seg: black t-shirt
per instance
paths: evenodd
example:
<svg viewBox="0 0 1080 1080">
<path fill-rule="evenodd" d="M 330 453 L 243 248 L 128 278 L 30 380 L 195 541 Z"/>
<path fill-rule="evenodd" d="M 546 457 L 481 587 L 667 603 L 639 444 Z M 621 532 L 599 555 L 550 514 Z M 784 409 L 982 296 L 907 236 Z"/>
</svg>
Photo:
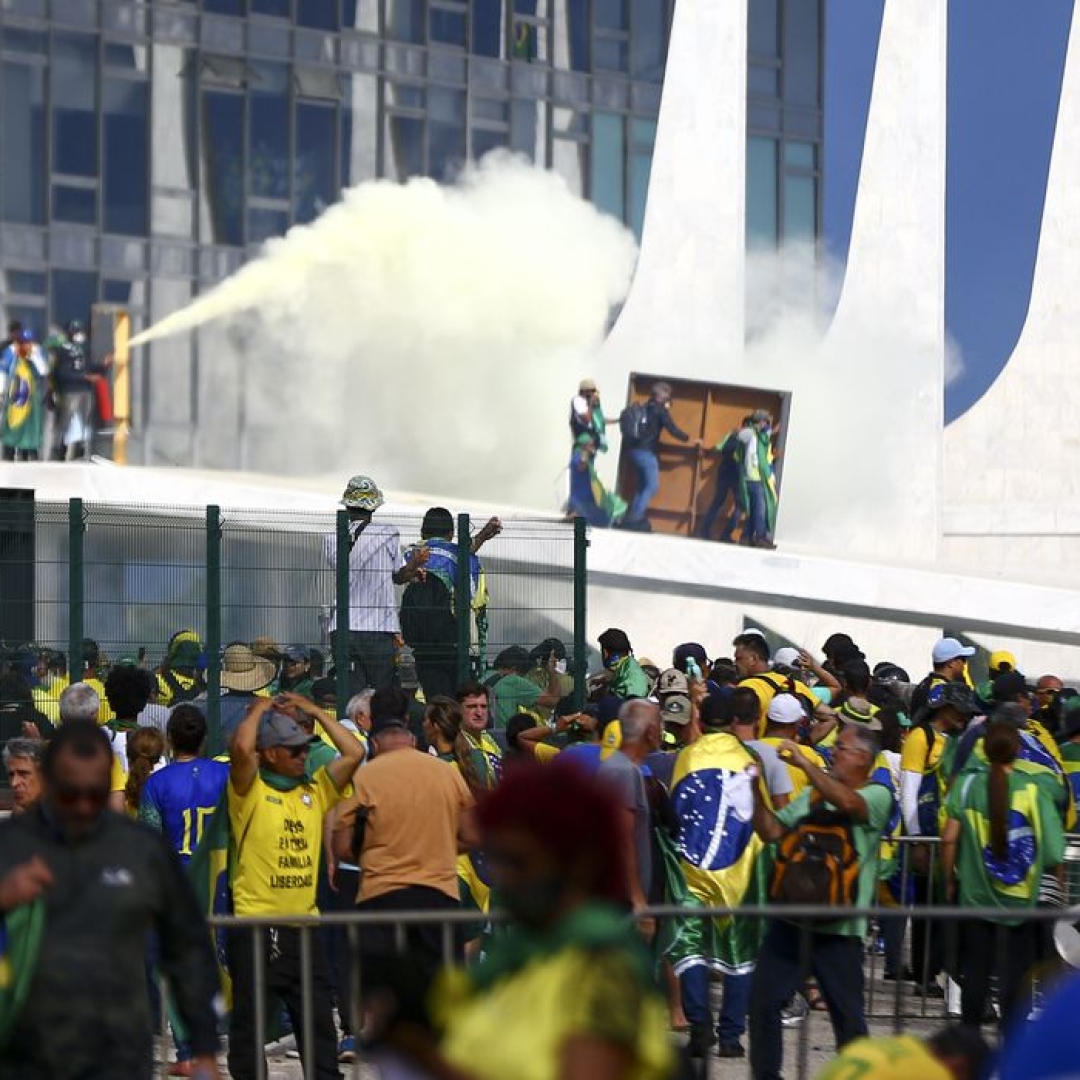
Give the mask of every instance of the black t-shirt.
<svg viewBox="0 0 1080 1080">
<path fill-rule="evenodd" d="M 672 437 L 684 443 L 689 441 L 689 436 L 676 426 L 671 418 L 669 409 L 650 399 L 644 406 L 646 414 L 643 434 L 638 439 L 627 439 L 626 443 L 629 449 L 641 449 L 655 452 L 663 430 L 667 430 Z"/>
</svg>

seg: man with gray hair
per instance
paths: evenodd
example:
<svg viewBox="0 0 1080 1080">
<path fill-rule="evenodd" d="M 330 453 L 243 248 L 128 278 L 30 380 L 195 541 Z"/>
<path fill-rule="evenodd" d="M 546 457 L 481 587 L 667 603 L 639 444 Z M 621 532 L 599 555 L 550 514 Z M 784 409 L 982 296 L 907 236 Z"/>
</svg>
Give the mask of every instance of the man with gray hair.
<svg viewBox="0 0 1080 1080">
<path fill-rule="evenodd" d="M 781 1075 L 783 1049 L 781 1009 L 804 980 L 806 957 L 828 1007 L 838 1050 L 851 1041 L 867 1034 L 863 997 L 862 943 L 867 933 L 866 920 L 851 918 L 800 924 L 782 917 L 770 919 L 755 972 L 750 1001 L 750 1063 L 753 1080 L 777 1080 Z M 878 856 L 883 832 L 892 814 L 894 799 L 890 789 L 870 779 L 881 744 L 877 733 L 863 725 L 848 724 L 841 730 L 834 748 L 831 771 L 827 773 L 807 757 L 800 746 L 790 740 L 781 740 L 777 748 L 782 758 L 805 773 L 809 784 L 777 814 L 768 807 L 755 783 L 753 826 L 766 844 L 794 836 L 815 824 L 846 825 L 858 864 L 858 878 L 851 901 L 856 908 L 874 905 L 878 886 Z M 782 901 L 783 895 L 777 895 L 774 877 L 773 900 Z"/>
<path fill-rule="evenodd" d="M 628 893 L 635 910 L 647 906 L 652 876 L 652 852 L 650 822 L 650 809 L 642 773 L 635 759 L 643 760 L 650 754 L 660 750 L 662 739 L 662 724 L 659 706 L 654 702 L 644 699 L 633 699 L 622 704 L 618 717 L 621 733 L 621 746 L 603 760 L 597 772 L 598 779 L 609 786 L 623 810 L 620 816 L 620 829 L 628 878 Z M 638 926 L 648 938 L 655 932 L 655 921 L 643 920 Z"/>
<path fill-rule="evenodd" d="M 13 800 L 12 813 L 17 814 L 22 813 L 38 802 L 42 792 L 41 783 L 42 778 L 41 769 L 44 753 L 44 744 L 41 740 L 26 738 L 12 738 L 5 744 L 3 751 L 3 762 L 12 792 Z"/>
<path fill-rule="evenodd" d="M 78 682 L 70 685 L 62 691 L 59 700 L 59 714 L 61 723 L 75 721 L 98 722 L 101 705 L 100 695 L 85 682 Z"/>
</svg>

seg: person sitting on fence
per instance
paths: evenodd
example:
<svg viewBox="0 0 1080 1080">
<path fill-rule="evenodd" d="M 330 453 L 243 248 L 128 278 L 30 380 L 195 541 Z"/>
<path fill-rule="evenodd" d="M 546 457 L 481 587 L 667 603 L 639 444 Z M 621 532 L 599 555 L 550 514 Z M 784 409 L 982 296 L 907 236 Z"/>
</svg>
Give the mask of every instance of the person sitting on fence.
<svg viewBox="0 0 1080 1080">
<path fill-rule="evenodd" d="M 405 585 L 400 613 L 402 636 L 414 653 L 418 676 L 426 698 L 451 695 L 458 680 L 458 650 L 459 630 L 455 605 L 458 569 L 458 546 L 453 515 L 446 508 L 434 507 L 426 512 L 421 527 L 421 542 L 406 550 L 404 565 L 395 575 L 395 582 Z M 488 594 L 485 575 L 478 553 L 483 545 L 502 531 L 502 524 L 493 516 L 472 539 L 469 548 L 469 585 L 472 620 L 469 629 L 470 642 L 474 631 L 478 652 L 483 655 L 486 647 Z"/>
<path fill-rule="evenodd" d="M 301 931 L 288 924 L 290 916 L 317 915 L 316 893 L 317 871 L 323 845 L 323 823 L 329 810 L 352 793 L 351 780 L 362 759 L 362 748 L 354 736 L 327 714 L 321 721 L 340 755 L 308 779 L 305 772 L 311 737 L 290 718 L 275 709 L 275 699 L 259 699 L 248 713 L 232 740 L 227 795 L 229 820 L 235 852 L 232 894 L 236 915 L 272 916 L 282 921 L 260 936 L 265 950 L 263 987 L 256 987 L 252 932 L 233 929 L 227 937 L 228 965 L 234 988 L 229 1047 L 229 1071 L 234 1080 L 251 1080 L 256 1074 L 256 1055 L 264 1051 L 255 1044 L 255 1010 L 267 990 L 279 997 L 288 1010 L 302 1054 L 307 1034 L 303 1019 L 306 1005 L 312 1011 L 312 1057 L 318 1077 L 337 1076 L 337 1042 L 330 996 L 331 974 L 320 936 L 312 935 L 312 1000 L 302 1003 Z"/>
<path fill-rule="evenodd" d="M 1001 1031 L 1027 1016 L 1030 999 L 1030 976 L 1040 953 L 1041 925 L 1011 917 L 1037 906 L 1042 874 L 1060 865 L 1064 852 L 1064 829 L 1046 776 L 1024 772 L 1018 768 L 1022 734 L 1016 724 L 995 718 L 986 729 L 984 743 L 989 769 L 960 776 L 951 789 L 944 809 L 947 819 L 942 835 L 942 854 L 947 900 L 959 899 L 961 907 L 1000 908 L 1002 915 L 992 920 L 970 918 L 961 923 L 962 1022 L 976 1028 L 982 1021 L 993 975 L 997 975 Z"/>
<path fill-rule="evenodd" d="M 24 813 L 39 801 L 42 789 L 41 767 L 45 745 L 42 740 L 22 737 L 9 739 L 3 746 L 3 761 L 12 795 L 12 814 Z"/>
<path fill-rule="evenodd" d="M 279 681 L 279 691 L 292 693 L 311 698 L 314 679 L 311 673 L 311 651 L 304 645 L 295 644 L 287 646 L 284 650 L 281 677 Z"/>
<path fill-rule="evenodd" d="M 349 666 L 347 692 L 356 693 L 367 685 L 379 689 L 392 686 L 396 645 L 400 630 L 394 581 L 400 555 L 400 533 L 393 524 L 372 521 L 374 513 L 384 504 L 384 495 L 371 477 L 356 475 L 349 481 L 341 500 L 349 519 L 349 610 L 346 618 L 335 608 L 329 624 L 332 654 L 336 655 L 337 633 L 347 631 Z M 338 555 L 336 533 L 325 538 L 324 555 L 329 566 L 336 569 Z"/>
<path fill-rule="evenodd" d="M 805 773 L 810 784 L 777 814 L 769 809 L 755 783 L 753 825 L 763 842 L 776 844 L 776 864 L 770 886 L 770 904 L 807 903 L 816 906 L 872 906 L 877 895 L 879 846 L 894 804 L 890 790 L 870 779 L 881 744 L 874 732 L 856 725 L 847 725 L 837 739 L 831 773 L 825 773 L 806 756 L 804 749 L 791 741 L 780 743 L 780 754 Z M 867 932 L 866 919 L 852 918 L 799 924 L 781 917 L 770 919 L 758 958 L 750 1001 L 750 1066 L 754 1080 L 775 1080 L 780 1077 L 783 1055 L 781 1009 L 812 971 L 829 1010 L 838 1049 L 867 1032 L 863 998 L 862 944 Z M 827 876 L 814 873 L 813 853 L 826 844 L 834 853 Z"/>
</svg>

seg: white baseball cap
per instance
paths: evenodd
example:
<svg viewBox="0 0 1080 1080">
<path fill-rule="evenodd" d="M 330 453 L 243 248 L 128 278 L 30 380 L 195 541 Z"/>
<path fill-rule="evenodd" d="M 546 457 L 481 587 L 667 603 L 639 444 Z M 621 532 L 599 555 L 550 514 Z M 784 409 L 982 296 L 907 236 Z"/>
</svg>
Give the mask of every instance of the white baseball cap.
<svg viewBox="0 0 1080 1080">
<path fill-rule="evenodd" d="M 806 713 L 800 701 L 792 694 L 782 693 L 774 696 L 767 713 L 768 720 L 773 723 L 784 724 L 796 724 L 806 719 Z"/>
<path fill-rule="evenodd" d="M 973 647 L 965 647 L 961 642 L 954 638 L 946 637 L 937 642 L 933 647 L 932 660 L 935 665 L 943 664 L 961 658 L 968 658 L 974 656 L 977 650 Z"/>
<path fill-rule="evenodd" d="M 789 667 L 797 667 L 801 665 L 801 657 L 798 649 L 790 647 L 784 647 L 777 650 L 773 657 L 774 664 Z"/>
</svg>

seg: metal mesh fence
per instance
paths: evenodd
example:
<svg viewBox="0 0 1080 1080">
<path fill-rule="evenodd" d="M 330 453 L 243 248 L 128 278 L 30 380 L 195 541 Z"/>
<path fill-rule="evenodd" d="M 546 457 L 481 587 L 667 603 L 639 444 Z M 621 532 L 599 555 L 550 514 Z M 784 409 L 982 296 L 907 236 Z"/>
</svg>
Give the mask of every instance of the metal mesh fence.
<svg viewBox="0 0 1080 1080">
<path fill-rule="evenodd" d="M 358 668 L 349 642 L 334 643 L 335 613 L 339 600 L 349 608 L 349 630 L 394 637 L 387 647 L 392 681 L 409 681 L 429 646 L 401 638 L 405 583 L 390 578 L 420 541 L 423 515 L 379 512 L 365 529 L 350 525 L 344 515 L 182 507 L 36 502 L 10 492 L 0 503 L 0 637 L 9 673 L 32 689 L 39 708 L 51 719 L 58 719 L 57 698 L 69 680 L 103 678 L 111 665 L 126 661 L 156 672 L 170 665 L 174 641 L 188 639 L 187 658 L 195 657 L 197 690 L 209 689 L 209 715 L 214 721 L 222 650 L 232 642 L 255 643 L 258 651 L 280 654 L 287 645 L 303 645 L 312 655 L 312 677 L 334 676 L 344 663 L 350 675 L 338 681 L 337 702 L 342 707 L 351 691 L 371 682 L 369 670 Z M 511 644 L 532 652 L 545 638 L 558 638 L 566 652 L 566 670 L 584 669 L 584 529 L 568 523 L 526 518 L 509 518 L 472 558 L 470 547 L 484 524 L 461 515 L 425 566 L 445 584 L 440 600 L 450 612 L 440 648 L 449 685 L 491 675 L 496 657 Z M 19 733 L 17 724 L 0 732 L 0 741 Z M 567 674 L 564 689 L 574 689 L 573 675 Z M 339 529 L 346 545 L 339 560 Z"/>
</svg>

